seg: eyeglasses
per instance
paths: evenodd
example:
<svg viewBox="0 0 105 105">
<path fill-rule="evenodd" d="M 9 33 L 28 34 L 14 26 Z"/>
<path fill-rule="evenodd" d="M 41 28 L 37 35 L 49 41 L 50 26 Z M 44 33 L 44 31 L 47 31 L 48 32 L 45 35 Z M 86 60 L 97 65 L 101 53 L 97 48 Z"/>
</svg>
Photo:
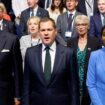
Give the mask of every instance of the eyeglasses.
<svg viewBox="0 0 105 105">
<path fill-rule="evenodd" d="M 83 24 L 76 24 L 77 27 L 82 26 L 87 26 L 89 24 L 85 23 L 81 23 Z"/>
</svg>

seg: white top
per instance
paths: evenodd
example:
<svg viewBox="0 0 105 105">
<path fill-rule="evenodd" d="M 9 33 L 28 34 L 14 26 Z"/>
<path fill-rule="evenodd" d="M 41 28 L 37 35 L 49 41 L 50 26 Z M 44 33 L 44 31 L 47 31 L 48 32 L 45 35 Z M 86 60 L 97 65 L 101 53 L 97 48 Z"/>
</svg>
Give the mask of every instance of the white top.
<svg viewBox="0 0 105 105">
<path fill-rule="evenodd" d="M 90 19 L 91 16 L 93 16 L 94 8 L 94 0 L 85 0 L 86 9 L 88 18 Z"/>
<path fill-rule="evenodd" d="M 51 73 L 53 70 L 54 64 L 56 51 L 56 42 L 55 42 L 50 46 L 49 53 L 50 51 L 51 61 Z M 42 60 L 43 72 L 44 72 L 45 59 L 46 53 L 45 47 L 46 49 L 46 47 L 43 43 L 42 45 Z"/>
<path fill-rule="evenodd" d="M 25 56 L 27 48 L 29 48 L 29 47 L 37 45 L 41 43 L 41 40 L 40 39 L 36 39 L 32 40 L 31 35 L 24 35 L 26 36 L 22 36 L 20 40 L 20 48 L 23 60 L 24 61 Z"/>
<path fill-rule="evenodd" d="M 21 12 L 27 8 L 28 8 L 27 0 L 12 0 L 12 8 L 16 17 L 19 16 L 20 16 Z"/>
<path fill-rule="evenodd" d="M 51 10 L 51 7 L 50 7 L 48 8 L 47 9 L 48 13 L 49 12 L 50 19 L 51 17 L 55 22 L 56 23 L 58 17 L 61 13 L 60 12 L 56 12 Z M 63 13 L 66 12 L 66 8 L 64 8 L 63 11 Z"/>
</svg>

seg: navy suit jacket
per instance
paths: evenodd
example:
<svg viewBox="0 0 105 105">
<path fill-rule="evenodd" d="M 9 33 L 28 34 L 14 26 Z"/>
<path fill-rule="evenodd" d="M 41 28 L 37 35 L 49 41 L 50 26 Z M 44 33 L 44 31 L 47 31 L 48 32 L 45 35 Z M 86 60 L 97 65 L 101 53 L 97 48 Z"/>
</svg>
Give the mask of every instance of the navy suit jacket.
<svg viewBox="0 0 105 105">
<path fill-rule="evenodd" d="M 38 5 L 42 8 L 46 7 L 45 6 L 45 1 L 47 0 L 39 0 Z"/>
<path fill-rule="evenodd" d="M 85 0 L 78 0 L 77 11 L 78 11 L 86 15 L 87 15 L 86 7 L 85 2 Z M 97 0 L 94 0 L 94 8 L 93 6 L 94 9 L 93 14 L 96 14 L 98 11 L 97 4 Z"/>
<path fill-rule="evenodd" d="M 25 10 L 21 13 L 20 24 L 20 28 L 21 34 L 20 32 L 21 36 L 23 35 L 27 35 L 28 34 L 27 23 L 28 18 L 29 20 L 30 14 L 30 8 L 29 8 Z M 37 16 L 41 18 L 45 17 L 49 17 L 49 14 L 47 10 L 46 12 L 46 10 L 39 7 L 38 8 L 36 15 Z"/>
<path fill-rule="evenodd" d="M 79 105 L 79 101 L 78 80 L 76 68 L 75 56 L 72 49 L 66 47 L 59 44 L 57 44 L 56 52 L 55 61 L 52 74 L 51 73 L 51 78 L 49 84 L 47 85 L 45 80 L 42 65 L 42 46 L 41 44 L 34 47 L 30 48 L 29 47 L 26 53 L 25 64 L 24 76 L 23 91 L 23 96 L 22 105 Z"/>
<path fill-rule="evenodd" d="M 101 41 L 102 37 L 101 39 L 101 34 L 102 24 L 101 17 L 99 13 L 97 13 L 97 14 L 91 17 L 90 22 L 90 28 L 89 35 L 93 37 L 95 36 L 96 37 Z"/>
<path fill-rule="evenodd" d="M 4 28 L 1 30 L 6 31 L 11 33 L 15 33 L 14 23 L 10 21 L 8 21 L 4 19 L 3 18 L 2 24 L 3 24 L 2 28 Z"/>
<path fill-rule="evenodd" d="M 19 41 L 17 37 L 16 36 L 11 34 L 7 32 L 2 31 L 2 33 L 0 30 L 0 105 L 14 105 L 14 98 L 17 97 L 17 98 L 21 98 L 21 91 L 22 87 L 21 89 L 22 83 L 22 61 L 20 49 L 19 45 Z"/>
</svg>

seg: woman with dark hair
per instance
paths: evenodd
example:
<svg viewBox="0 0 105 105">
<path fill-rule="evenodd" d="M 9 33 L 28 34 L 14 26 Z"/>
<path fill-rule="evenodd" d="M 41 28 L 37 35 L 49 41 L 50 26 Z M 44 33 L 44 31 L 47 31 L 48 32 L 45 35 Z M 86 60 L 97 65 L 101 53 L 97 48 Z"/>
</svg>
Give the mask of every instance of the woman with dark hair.
<svg viewBox="0 0 105 105">
<path fill-rule="evenodd" d="M 63 0 L 52 0 L 52 4 L 51 7 L 47 8 L 48 13 L 49 11 L 49 15 L 53 20 L 54 18 L 55 23 L 59 15 L 65 12 L 66 12 L 66 8 L 64 7 Z"/>
</svg>

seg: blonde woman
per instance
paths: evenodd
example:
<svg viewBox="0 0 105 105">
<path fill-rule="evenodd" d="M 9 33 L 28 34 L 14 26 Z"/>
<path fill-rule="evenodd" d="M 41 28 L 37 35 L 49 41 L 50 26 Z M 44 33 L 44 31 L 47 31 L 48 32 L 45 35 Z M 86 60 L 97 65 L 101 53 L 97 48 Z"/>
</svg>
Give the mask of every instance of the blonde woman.
<svg viewBox="0 0 105 105">
<path fill-rule="evenodd" d="M 39 35 L 39 24 L 40 18 L 38 17 L 32 16 L 34 17 L 30 17 L 27 22 L 27 24 L 29 35 L 22 36 L 20 40 L 20 47 L 23 60 L 24 61 L 25 54 L 28 47 L 30 47 L 40 44 L 41 42 Z"/>
</svg>

